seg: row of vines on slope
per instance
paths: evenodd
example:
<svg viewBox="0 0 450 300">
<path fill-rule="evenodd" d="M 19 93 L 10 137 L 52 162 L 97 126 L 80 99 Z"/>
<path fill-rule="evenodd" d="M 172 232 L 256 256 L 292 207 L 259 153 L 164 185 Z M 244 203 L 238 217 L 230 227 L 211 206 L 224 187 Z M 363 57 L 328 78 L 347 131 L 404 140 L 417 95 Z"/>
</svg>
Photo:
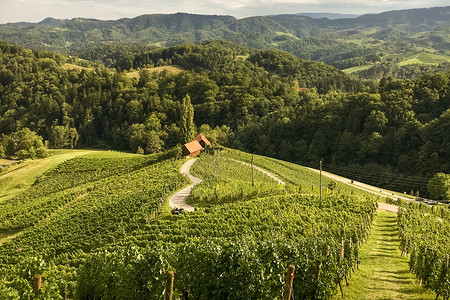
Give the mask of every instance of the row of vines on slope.
<svg viewBox="0 0 450 300">
<path fill-rule="evenodd" d="M 131 237 L 127 246 L 112 247 L 89 257 L 81 269 L 78 284 L 80 298 L 106 293 L 111 298 L 119 297 L 115 290 L 123 291 L 122 280 L 114 280 L 117 273 L 128 274 L 124 278 L 129 286 L 126 290 L 140 291 L 136 299 L 158 298 L 164 290 L 163 272 L 169 268 L 174 269 L 177 277 L 176 288 L 179 294 L 188 294 L 190 299 L 278 299 L 282 298 L 283 274 L 288 263 L 296 265 L 296 275 L 294 279 L 294 294 L 297 299 L 329 299 L 336 291 L 336 285 L 352 271 L 359 260 L 358 251 L 359 245 L 367 236 L 376 207 L 375 202 L 342 195 L 320 199 L 314 196 L 284 195 L 225 204 L 203 209 L 171 219 L 162 219 L 146 226 Z M 148 267 L 152 274 L 145 272 L 145 278 L 140 277 L 130 265 L 137 265 L 136 259 Z M 101 282 L 113 283 L 114 287 L 107 290 L 95 278 L 102 278 Z M 114 272 L 106 263 L 112 258 L 115 263 Z M 153 266 L 159 266 L 155 271 Z M 341 243 L 343 252 L 341 257 Z"/>
<path fill-rule="evenodd" d="M 112 176 L 76 187 L 74 199 L 32 227 L 23 231 L 20 235 L 13 239 L 4 243 L 0 247 L 0 281 L 2 281 L 4 290 L 17 290 L 21 294 L 30 292 L 31 286 L 22 284 L 29 281 L 32 275 L 31 271 L 24 273 L 24 270 L 37 270 L 41 264 L 36 267 L 36 260 L 44 260 L 48 265 L 45 271 L 45 282 L 50 284 L 51 278 L 55 278 L 61 283 L 58 287 L 62 296 L 66 289 L 70 299 L 74 296 L 74 278 L 79 263 L 86 254 L 109 244 L 115 244 L 126 238 L 130 234 L 155 218 L 161 205 L 162 197 L 188 183 L 187 179 L 179 171 L 182 161 L 166 160 L 126 174 Z M 72 194 L 72 189 L 62 192 Z M 3 296 L 0 285 L 0 299 Z M 28 261 L 32 262 L 24 265 Z"/>
<path fill-rule="evenodd" d="M 410 253 L 410 269 L 419 279 L 422 282 L 423 286 L 432 290 L 436 293 L 437 297 L 441 296 L 448 300 L 450 296 L 450 236 L 450 214 L 447 207 L 429 207 L 422 204 L 410 203 L 403 203 L 398 212 L 398 219 L 400 238 L 400 245 L 402 252 Z"/>
<path fill-rule="evenodd" d="M 191 172 L 195 175 L 205 180 L 194 187 L 188 200 L 194 205 L 198 206 L 211 205 L 260 198 L 275 195 L 289 193 L 293 193 L 293 186 L 285 186 L 277 183 L 271 178 L 259 171 L 255 169 L 253 173 L 253 182 L 252 179 L 252 171 L 250 167 L 225 155 L 204 155 L 191 167 Z"/>
<path fill-rule="evenodd" d="M 176 272 L 176 299 L 186 295 L 191 299 L 282 299 L 283 275 L 288 264 L 295 264 L 294 295 L 297 299 L 328 299 L 337 292 L 337 285 L 349 275 L 359 262 L 359 245 L 367 237 L 376 208 L 373 198 L 357 197 L 340 186 L 318 197 L 317 175 L 301 167 L 289 163 L 281 164 L 269 158 L 257 157 L 257 165 L 271 171 L 287 181 L 287 185 L 279 184 L 265 174 L 254 170 L 255 187 L 251 183 L 251 168 L 238 161 L 241 155 L 248 159 L 249 155 L 227 150 L 217 156 L 203 155 L 193 167 L 193 173 L 206 180 L 195 188 L 191 201 L 200 208 L 191 213 L 157 219 L 153 218 L 163 191 L 173 191 L 186 184 L 188 180 L 178 171 L 183 161 L 168 161 L 147 165 L 136 162 L 137 170 L 126 172 L 105 177 L 41 197 L 32 200 L 47 198 L 50 204 L 64 195 L 70 198 L 32 228 L 1 246 L 0 297 L 9 293 L 24 295 L 31 293 L 30 278 L 37 272 L 44 275 L 43 296 L 54 298 L 161 299 L 164 292 L 165 271 L 172 269 Z M 54 170 L 54 174 L 70 174 L 71 170 L 92 173 L 105 168 L 86 161 L 73 161 Z"/>
<path fill-rule="evenodd" d="M 98 189 L 97 185 L 104 185 L 108 177 L 126 174 L 157 162 L 161 159 L 159 155 L 140 156 L 114 152 L 102 152 L 68 160 L 45 173 L 42 177 L 37 180 L 35 184 L 24 192 L 14 198 L 0 204 L 0 232 L 8 233 L 32 226 L 37 222 L 49 216 L 58 209 L 69 203 L 80 199 L 82 195 L 88 193 L 92 190 Z"/>
</svg>

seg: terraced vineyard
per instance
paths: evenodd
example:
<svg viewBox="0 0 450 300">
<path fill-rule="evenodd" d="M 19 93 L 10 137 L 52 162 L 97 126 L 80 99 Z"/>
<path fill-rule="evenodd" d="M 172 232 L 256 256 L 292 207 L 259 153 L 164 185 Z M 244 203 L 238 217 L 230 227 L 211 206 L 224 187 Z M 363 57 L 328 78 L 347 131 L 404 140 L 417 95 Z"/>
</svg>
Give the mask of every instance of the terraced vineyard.
<svg viewBox="0 0 450 300">
<path fill-rule="evenodd" d="M 27 299 L 33 297 L 32 282 L 34 274 L 42 274 L 44 282 L 39 296 L 45 298 L 94 299 L 159 299 L 164 297 L 167 270 L 175 270 L 174 299 L 282 299 L 285 273 L 289 264 L 296 265 L 293 293 L 297 299 L 329 299 L 339 291 L 339 286 L 355 269 L 360 261 L 359 246 L 367 239 L 376 208 L 376 198 L 343 184 L 324 178 L 322 184 L 322 197 L 319 197 L 319 175 L 301 166 L 261 156 L 254 156 L 254 164 L 288 182 L 284 186 L 258 170 L 253 171 L 250 166 L 241 162 L 251 162 L 252 155 L 230 149 L 226 149 L 214 155 L 202 155 L 190 171 L 205 181 L 196 186 L 188 201 L 197 207 L 196 211 L 176 216 L 166 215 L 160 208 L 170 193 L 188 184 L 188 180 L 178 171 L 185 160 L 164 159 L 164 155 L 146 156 L 104 152 L 69 160 L 46 173 L 24 193 L 2 204 L 9 210 L 1 210 L 0 226 L 3 237 L 10 235 L 0 246 L 0 299 Z"/>
</svg>

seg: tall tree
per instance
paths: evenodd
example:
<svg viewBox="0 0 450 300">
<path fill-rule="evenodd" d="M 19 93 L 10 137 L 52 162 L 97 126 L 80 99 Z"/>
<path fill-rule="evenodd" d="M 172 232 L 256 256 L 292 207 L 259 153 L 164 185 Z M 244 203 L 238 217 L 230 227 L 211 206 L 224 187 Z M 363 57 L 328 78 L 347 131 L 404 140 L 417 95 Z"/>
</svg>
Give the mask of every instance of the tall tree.
<svg viewBox="0 0 450 300">
<path fill-rule="evenodd" d="M 450 174 L 438 173 L 437 173 L 429 180 L 428 185 L 427 185 L 430 196 L 432 199 L 445 200 L 449 200 L 450 198 Z"/>
<path fill-rule="evenodd" d="M 195 137 L 195 125 L 193 120 L 194 118 L 194 109 L 189 95 L 186 95 L 183 99 L 180 115 L 180 131 L 183 144 L 192 141 Z"/>
</svg>

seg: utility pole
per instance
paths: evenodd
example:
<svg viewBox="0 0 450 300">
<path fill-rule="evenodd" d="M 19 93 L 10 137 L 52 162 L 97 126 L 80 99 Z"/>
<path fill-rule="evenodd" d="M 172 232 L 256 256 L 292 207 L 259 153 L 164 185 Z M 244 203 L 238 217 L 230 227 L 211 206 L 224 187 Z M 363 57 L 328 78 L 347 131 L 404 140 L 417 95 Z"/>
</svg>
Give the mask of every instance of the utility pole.
<svg viewBox="0 0 450 300">
<path fill-rule="evenodd" d="M 321 203 L 322 193 L 322 161 L 320 161 L 320 186 L 319 184 L 320 195 L 319 199 Z"/>
<path fill-rule="evenodd" d="M 254 172 L 253 165 L 254 155 L 252 155 L 251 165 L 252 173 L 252 185 L 254 188 Z"/>
</svg>

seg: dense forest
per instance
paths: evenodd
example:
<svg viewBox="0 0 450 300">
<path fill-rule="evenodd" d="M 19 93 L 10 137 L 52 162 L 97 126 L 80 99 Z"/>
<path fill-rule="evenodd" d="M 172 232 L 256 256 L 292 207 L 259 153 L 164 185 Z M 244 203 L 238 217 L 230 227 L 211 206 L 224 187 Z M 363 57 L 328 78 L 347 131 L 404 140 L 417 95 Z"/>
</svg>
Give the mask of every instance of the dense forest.
<svg viewBox="0 0 450 300">
<path fill-rule="evenodd" d="M 129 58 L 123 68 L 109 69 L 97 63 L 90 65 L 85 61 L 79 66 L 80 59 L 48 51 L 32 50 L 0 42 L 0 131 L 3 135 L 0 150 L 8 155 L 8 142 L 25 127 L 38 134 L 50 148 L 95 147 L 120 149 L 150 153 L 157 152 L 183 142 L 180 131 L 180 114 L 183 99 L 189 96 L 194 109 L 194 121 L 197 127 L 216 143 L 248 151 L 304 164 L 315 164 L 322 159 L 325 166 L 357 169 L 370 166 L 371 173 L 398 172 L 403 174 L 429 177 L 438 172 L 450 173 L 450 141 L 448 135 L 450 128 L 450 73 L 437 73 L 410 80 L 382 79 L 378 86 L 367 86 L 336 69 L 321 63 L 305 61 L 280 50 L 255 50 L 224 41 L 216 41 L 195 45 L 183 45 L 149 51 Z M 151 66 L 177 65 L 178 72 L 168 71 L 152 72 Z M 130 69 L 139 69 L 138 76 L 130 76 Z M 402 181 L 407 191 L 412 181 Z"/>
<path fill-rule="evenodd" d="M 76 55 L 84 59 L 100 61 L 108 67 L 153 48 L 174 46 L 186 43 L 196 43 L 220 39 L 224 39 L 242 45 L 262 49 L 280 49 L 291 53 L 303 59 L 323 62 L 341 69 L 360 67 L 372 69 L 359 75 L 364 78 L 377 79 L 390 76 L 394 78 L 413 78 L 425 73 L 423 69 L 402 65 L 414 63 L 424 65 L 428 71 L 436 72 L 450 69 L 448 65 L 442 65 L 450 62 L 450 41 L 449 20 L 450 6 L 425 9 L 416 9 L 388 12 L 345 19 L 312 18 L 295 14 L 291 15 L 259 16 L 239 19 L 229 16 L 197 15 L 181 13 L 166 15 L 158 14 L 108 21 L 78 18 L 70 20 L 60 20 L 48 18 L 38 23 L 13 23 L 0 25 L 0 39 L 32 49 L 47 49 Z M 417 60 L 410 60 L 418 56 Z"/>
</svg>

